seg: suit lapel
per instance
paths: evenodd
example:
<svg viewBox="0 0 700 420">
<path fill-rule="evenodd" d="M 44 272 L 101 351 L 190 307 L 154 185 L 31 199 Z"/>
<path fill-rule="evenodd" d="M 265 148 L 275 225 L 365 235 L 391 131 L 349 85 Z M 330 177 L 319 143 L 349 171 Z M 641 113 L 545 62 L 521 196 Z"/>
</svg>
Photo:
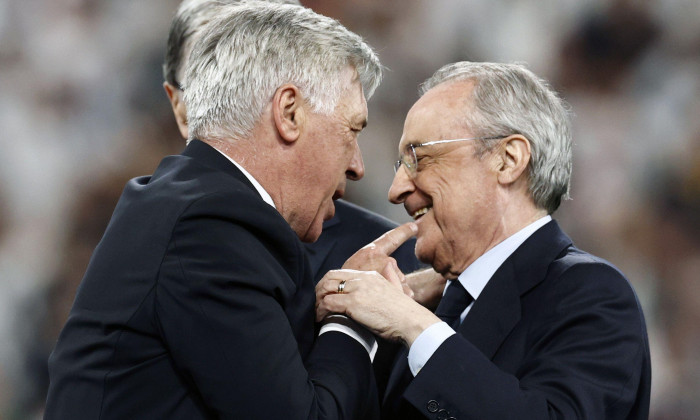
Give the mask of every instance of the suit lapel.
<svg viewBox="0 0 700 420">
<path fill-rule="evenodd" d="M 508 335 L 521 318 L 520 296 L 542 281 L 551 262 L 565 249 L 571 245 L 571 241 L 561 230 L 556 221 L 551 221 L 530 236 L 501 266 L 491 278 L 458 330 L 488 358 L 492 358 Z"/>
<path fill-rule="evenodd" d="M 491 279 L 476 301 L 457 331 L 464 336 L 482 352 L 489 359 L 494 355 L 500 345 L 520 319 L 521 315 L 519 293 L 513 280 L 515 276 L 512 265 L 506 261 Z"/>
</svg>

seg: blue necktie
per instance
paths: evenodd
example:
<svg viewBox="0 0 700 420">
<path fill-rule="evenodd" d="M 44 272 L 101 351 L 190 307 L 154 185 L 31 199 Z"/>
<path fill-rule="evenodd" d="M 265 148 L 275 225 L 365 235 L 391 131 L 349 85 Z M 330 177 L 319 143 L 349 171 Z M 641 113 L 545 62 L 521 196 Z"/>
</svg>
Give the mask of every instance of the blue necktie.
<svg viewBox="0 0 700 420">
<path fill-rule="evenodd" d="M 460 281 L 454 280 L 447 288 L 447 289 L 434 314 L 444 321 L 451 327 L 456 330 L 460 323 L 460 315 L 473 300 L 472 296 L 465 290 Z"/>
</svg>

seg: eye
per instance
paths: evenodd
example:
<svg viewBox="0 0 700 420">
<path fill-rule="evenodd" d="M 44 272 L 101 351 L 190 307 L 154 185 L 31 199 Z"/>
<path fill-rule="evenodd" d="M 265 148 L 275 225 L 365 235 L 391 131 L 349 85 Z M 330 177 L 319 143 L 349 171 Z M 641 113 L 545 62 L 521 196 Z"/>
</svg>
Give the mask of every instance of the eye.
<svg viewBox="0 0 700 420">
<path fill-rule="evenodd" d="M 416 154 L 416 161 L 415 168 L 416 172 L 420 171 L 431 164 L 431 159 L 430 155 L 420 155 Z"/>
</svg>

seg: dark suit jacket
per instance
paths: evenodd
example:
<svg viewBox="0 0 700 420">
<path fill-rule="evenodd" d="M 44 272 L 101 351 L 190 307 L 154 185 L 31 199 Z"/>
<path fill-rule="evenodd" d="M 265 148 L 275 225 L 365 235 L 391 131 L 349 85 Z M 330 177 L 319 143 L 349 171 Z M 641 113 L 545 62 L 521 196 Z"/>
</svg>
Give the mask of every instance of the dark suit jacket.
<svg viewBox="0 0 700 420">
<path fill-rule="evenodd" d="M 128 183 L 101 242 L 94 253 L 68 319 L 49 361 L 50 384 L 45 417 L 49 419 L 188 419 L 215 418 L 250 419 L 296 419 L 377 417 L 376 397 L 370 360 L 364 348 L 353 339 L 340 333 L 326 333 L 314 342 L 314 283 L 302 243 L 277 211 L 263 201 L 242 173 L 216 150 L 201 142 L 193 140 L 182 155 L 166 157 L 152 176 L 133 179 Z"/>
<path fill-rule="evenodd" d="M 441 345 L 414 379 L 407 367 L 405 350 L 398 358 L 390 379 L 382 413 L 386 419 L 577 419 L 648 419 L 651 369 L 645 322 L 633 289 L 623 275 L 609 263 L 575 248 L 553 220 L 538 230 L 509 257 L 493 276 L 455 334 Z"/>
<path fill-rule="evenodd" d="M 398 226 L 398 224 L 382 216 L 351 203 L 338 199 L 335 203 L 335 216 L 324 223 L 322 234 L 316 242 L 305 244 L 309 257 L 316 283 L 330 270 L 341 268 L 345 261 L 357 251 L 386 232 Z M 405 273 L 410 273 L 424 267 L 415 257 L 415 239 L 411 239 L 398 248 L 392 255 L 396 260 L 401 271 Z"/>
</svg>

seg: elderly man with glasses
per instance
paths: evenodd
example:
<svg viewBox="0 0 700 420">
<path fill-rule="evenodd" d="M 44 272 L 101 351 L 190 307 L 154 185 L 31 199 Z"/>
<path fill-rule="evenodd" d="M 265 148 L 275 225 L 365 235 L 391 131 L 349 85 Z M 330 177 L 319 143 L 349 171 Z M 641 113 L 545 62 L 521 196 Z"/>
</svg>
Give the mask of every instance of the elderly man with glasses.
<svg viewBox="0 0 700 420">
<path fill-rule="evenodd" d="M 405 344 L 390 370 L 382 403 L 383 419 L 644 419 L 648 417 L 651 369 L 645 321 L 634 291 L 624 275 L 608 262 L 576 248 L 550 216 L 568 195 L 572 165 L 570 120 L 565 104 L 543 81 L 521 65 L 460 62 L 442 67 L 423 85 L 422 96 L 407 114 L 389 200 L 403 205 L 418 225 L 416 255 L 450 280 L 434 314 L 404 294 L 395 282 L 388 282 L 373 272 L 332 271 L 317 286 L 317 318 L 322 319 L 329 313 L 345 313 L 379 335 Z"/>
</svg>

